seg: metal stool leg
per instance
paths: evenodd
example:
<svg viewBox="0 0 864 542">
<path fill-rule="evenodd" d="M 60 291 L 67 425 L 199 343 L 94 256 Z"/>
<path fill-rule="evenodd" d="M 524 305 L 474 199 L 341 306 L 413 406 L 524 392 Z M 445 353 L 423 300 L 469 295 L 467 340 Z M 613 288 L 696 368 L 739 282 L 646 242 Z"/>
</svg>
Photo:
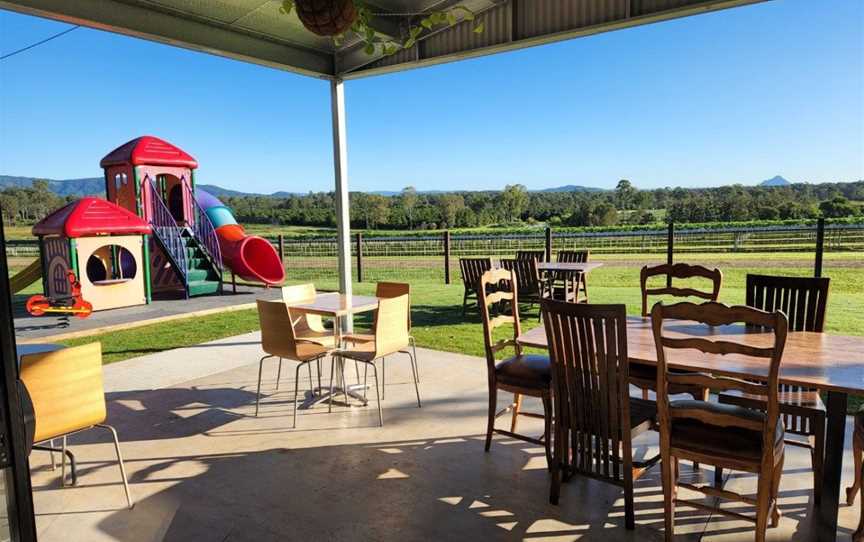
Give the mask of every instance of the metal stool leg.
<svg viewBox="0 0 864 542">
<path fill-rule="evenodd" d="M 273 356 L 268 355 L 263 357 L 259 361 L 259 368 L 257 389 L 256 396 L 255 416 L 258 416 L 260 400 L 261 390 L 262 373 L 263 367 L 263 361 Z"/>
<path fill-rule="evenodd" d="M 129 488 L 123 460 L 119 444 L 119 439 L 116 430 L 111 426 L 104 424 L 100 424 L 96 427 L 101 427 L 106 429 L 111 432 L 113 438 L 118 464 L 120 471 L 129 510 L 133 508 L 134 504 L 132 500 Z"/>
</svg>

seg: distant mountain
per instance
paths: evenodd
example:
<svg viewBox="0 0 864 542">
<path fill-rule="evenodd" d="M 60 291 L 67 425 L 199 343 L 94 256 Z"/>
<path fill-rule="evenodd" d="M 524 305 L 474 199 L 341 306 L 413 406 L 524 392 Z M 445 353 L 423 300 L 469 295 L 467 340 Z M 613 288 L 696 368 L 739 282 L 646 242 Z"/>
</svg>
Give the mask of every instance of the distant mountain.
<svg viewBox="0 0 864 542">
<path fill-rule="evenodd" d="M 783 177 L 778 175 L 770 179 L 762 181 L 758 186 L 770 187 L 790 186 L 792 183 Z"/>
<path fill-rule="evenodd" d="M 594 187 L 590 187 L 575 185 L 567 185 L 563 186 L 537 190 L 536 192 L 552 193 L 559 192 L 601 192 L 605 190 L 603 189 Z"/>
<path fill-rule="evenodd" d="M 105 188 L 105 183 L 104 179 L 100 177 L 88 178 L 60 180 L 47 179 L 50 190 L 60 196 L 73 196 L 98 195 L 104 194 Z M 39 178 L 28 177 L 0 175 L 0 190 L 7 188 L 13 187 L 28 188 Z"/>
</svg>

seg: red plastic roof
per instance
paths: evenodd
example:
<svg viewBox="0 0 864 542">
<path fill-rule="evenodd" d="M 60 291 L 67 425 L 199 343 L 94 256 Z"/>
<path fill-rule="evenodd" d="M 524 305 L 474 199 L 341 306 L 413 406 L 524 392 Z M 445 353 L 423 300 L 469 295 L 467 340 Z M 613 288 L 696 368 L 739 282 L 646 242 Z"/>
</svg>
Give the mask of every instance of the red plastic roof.
<svg viewBox="0 0 864 542">
<path fill-rule="evenodd" d="M 156 165 L 182 167 L 187 167 L 193 169 L 197 168 L 198 164 L 194 158 L 181 149 L 159 138 L 152 136 L 142 136 L 128 142 L 112 151 L 101 160 L 100 167 L 104 168 L 116 165 Z"/>
<path fill-rule="evenodd" d="M 55 211 L 34 226 L 32 231 L 34 235 L 60 235 L 71 238 L 108 234 L 126 235 L 151 233 L 151 228 L 148 223 L 133 213 L 115 204 L 96 197 L 86 197 L 69 204 Z"/>
</svg>

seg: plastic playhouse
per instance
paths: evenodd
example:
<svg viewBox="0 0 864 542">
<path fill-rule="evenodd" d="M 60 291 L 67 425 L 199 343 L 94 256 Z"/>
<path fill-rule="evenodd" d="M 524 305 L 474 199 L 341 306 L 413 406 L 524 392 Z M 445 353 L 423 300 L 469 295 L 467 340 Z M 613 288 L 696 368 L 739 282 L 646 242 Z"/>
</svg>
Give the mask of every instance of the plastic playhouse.
<svg viewBox="0 0 864 542">
<path fill-rule="evenodd" d="M 240 278 L 269 286 L 281 284 L 285 279 L 284 267 L 275 248 L 263 238 L 247 235 L 228 208 L 214 196 L 195 187 L 196 159 L 177 147 L 154 136 L 143 136 L 130 141 L 110 152 L 99 163 L 104 170 L 107 200 L 90 197 L 73 202 L 54 212 L 34 227 L 33 231 L 40 239 L 41 259 L 11 279 L 17 290 L 41 278 L 47 300 L 68 298 L 72 287 L 80 282 L 80 295 L 97 310 L 149 303 L 152 297 L 165 293 L 179 293 L 184 298 L 221 292 L 225 268 Z"/>
</svg>

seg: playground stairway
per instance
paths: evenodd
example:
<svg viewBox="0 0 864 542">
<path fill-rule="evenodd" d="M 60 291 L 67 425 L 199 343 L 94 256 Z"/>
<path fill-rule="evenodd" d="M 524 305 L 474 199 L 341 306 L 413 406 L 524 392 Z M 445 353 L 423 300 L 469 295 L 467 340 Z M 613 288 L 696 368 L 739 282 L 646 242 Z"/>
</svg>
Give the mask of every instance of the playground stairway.
<svg viewBox="0 0 864 542">
<path fill-rule="evenodd" d="M 191 297 L 217 293 L 220 289 L 220 276 L 192 233 L 187 229 L 181 237 L 186 253 L 188 295 Z"/>
</svg>

